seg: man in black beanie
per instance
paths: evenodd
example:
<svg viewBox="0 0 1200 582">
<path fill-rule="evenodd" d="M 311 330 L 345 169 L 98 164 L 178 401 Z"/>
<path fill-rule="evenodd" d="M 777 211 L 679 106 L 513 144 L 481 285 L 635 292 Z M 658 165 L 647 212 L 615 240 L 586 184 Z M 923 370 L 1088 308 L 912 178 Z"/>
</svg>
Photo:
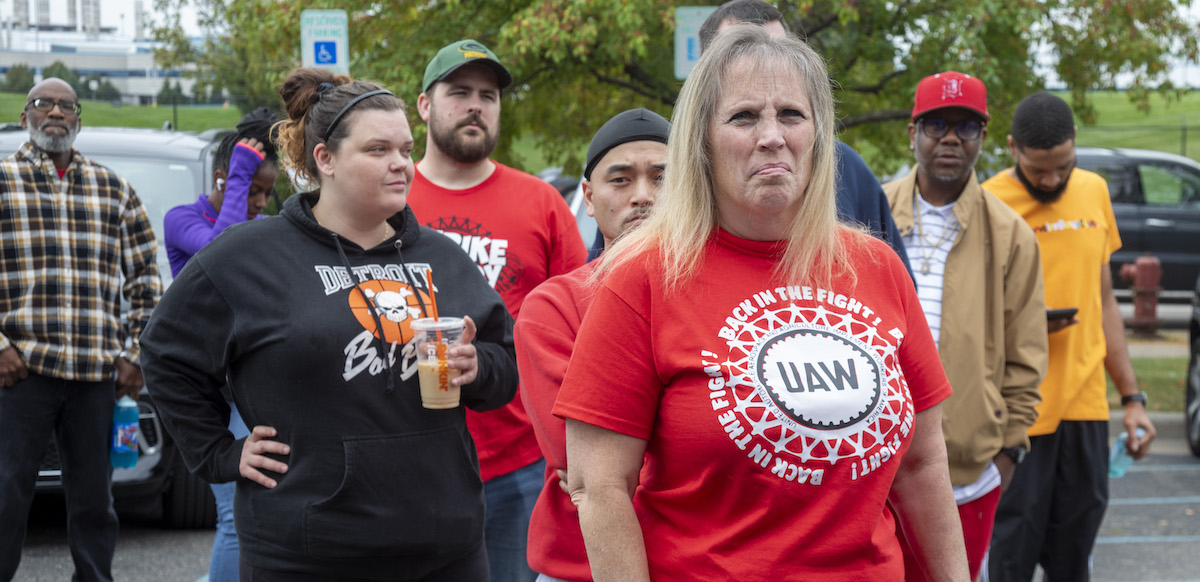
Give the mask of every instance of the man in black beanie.
<svg viewBox="0 0 1200 582">
<path fill-rule="evenodd" d="M 546 462 L 545 483 L 529 525 L 528 558 L 531 568 L 542 575 L 538 580 L 573 580 L 592 579 L 576 511 L 568 495 L 560 489 L 560 481 L 565 479 L 566 462 L 565 421 L 552 415 L 552 409 L 570 358 L 577 332 L 593 294 L 587 282 L 598 262 L 592 262 L 564 275 L 548 279 L 527 296 L 514 330 L 521 381 L 521 396 Z M 603 125 L 589 145 L 582 189 L 588 214 L 595 217 L 606 249 L 621 235 L 636 227 L 649 214 L 666 169 L 669 122 L 654 112 L 641 108 L 621 112 Z"/>
</svg>

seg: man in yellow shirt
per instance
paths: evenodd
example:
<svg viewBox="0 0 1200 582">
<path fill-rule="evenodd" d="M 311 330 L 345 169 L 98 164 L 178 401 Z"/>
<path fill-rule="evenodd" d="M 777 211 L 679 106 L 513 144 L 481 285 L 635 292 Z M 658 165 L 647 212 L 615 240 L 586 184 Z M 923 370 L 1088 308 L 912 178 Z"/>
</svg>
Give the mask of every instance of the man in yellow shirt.
<svg viewBox="0 0 1200 582">
<path fill-rule="evenodd" d="M 1026 97 L 1016 108 L 1008 144 L 1016 164 L 985 182 L 982 186 L 1013 208 L 1033 229 L 1040 247 L 1047 310 L 1078 309 L 1077 315 L 1049 320 L 1049 361 L 1036 421 L 1029 431 L 1031 448 L 999 503 L 986 573 L 988 581 L 1030 580 L 1038 563 L 1046 571 L 1046 580 L 1089 580 L 1090 554 L 1108 501 L 1108 408 L 1105 377 L 1106 369 L 1123 398 L 1125 430 L 1132 436 L 1138 427 L 1145 430 L 1144 438 L 1130 437 L 1127 450 L 1135 458 L 1145 457 L 1155 433 L 1127 353 L 1123 322 L 1113 293 L 1109 258 L 1121 245 L 1106 183 L 1099 175 L 1075 167 L 1075 124 L 1070 107 L 1058 97 L 1042 92 Z"/>
</svg>

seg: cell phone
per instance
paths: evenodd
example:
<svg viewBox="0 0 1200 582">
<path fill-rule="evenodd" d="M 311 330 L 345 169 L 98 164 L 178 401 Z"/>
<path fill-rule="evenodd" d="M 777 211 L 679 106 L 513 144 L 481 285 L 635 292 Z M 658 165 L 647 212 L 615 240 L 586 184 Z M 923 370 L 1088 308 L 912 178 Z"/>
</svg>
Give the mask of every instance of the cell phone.
<svg viewBox="0 0 1200 582">
<path fill-rule="evenodd" d="M 1077 313 L 1079 308 L 1067 308 L 1063 309 L 1047 309 L 1046 316 L 1048 320 L 1063 319 L 1072 319 Z"/>
</svg>

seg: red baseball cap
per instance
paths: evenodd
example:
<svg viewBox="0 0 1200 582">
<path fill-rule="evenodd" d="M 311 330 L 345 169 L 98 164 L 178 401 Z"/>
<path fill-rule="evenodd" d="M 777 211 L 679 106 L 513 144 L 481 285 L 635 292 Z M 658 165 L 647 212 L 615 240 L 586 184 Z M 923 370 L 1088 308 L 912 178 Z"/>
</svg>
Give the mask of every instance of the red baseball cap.
<svg viewBox="0 0 1200 582">
<path fill-rule="evenodd" d="M 982 81 L 969 75 L 953 71 L 947 71 L 927 77 L 920 81 L 916 91 L 912 119 L 915 120 L 929 111 L 950 107 L 959 107 L 978 113 L 986 120 L 990 120 L 987 105 L 986 87 Z"/>
</svg>

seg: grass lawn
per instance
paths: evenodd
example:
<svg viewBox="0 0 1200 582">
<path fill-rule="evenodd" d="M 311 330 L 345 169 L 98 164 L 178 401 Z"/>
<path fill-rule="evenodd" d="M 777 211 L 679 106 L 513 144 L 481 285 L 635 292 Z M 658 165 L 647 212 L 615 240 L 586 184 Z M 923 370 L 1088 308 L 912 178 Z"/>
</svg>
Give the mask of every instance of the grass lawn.
<svg viewBox="0 0 1200 582">
<path fill-rule="evenodd" d="M 1092 126 L 1080 126 L 1077 141 L 1080 146 L 1120 147 L 1148 149 L 1180 154 L 1185 146 L 1187 156 L 1200 161 L 1200 92 L 1188 92 L 1180 99 L 1167 100 L 1156 94 L 1151 97 L 1151 111 L 1147 113 L 1138 112 L 1124 92 L 1091 92 L 1089 96 L 1098 113 L 1097 123 Z M 1189 125 L 1186 137 L 1186 146 L 1181 144 L 1181 127 L 1185 122 Z"/>
<path fill-rule="evenodd" d="M 166 121 L 174 123 L 175 115 L 172 107 L 136 106 L 127 105 L 114 108 L 109 102 L 81 100 L 83 108 L 82 117 L 84 126 L 105 126 L 155 128 L 161 128 Z M 215 128 L 233 128 L 242 116 L 239 110 L 232 106 L 226 109 L 216 106 L 179 106 L 178 111 L 178 124 L 176 129 L 197 132 Z M 25 104 L 25 95 L 10 93 L 0 93 L 0 111 L 4 112 L 0 119 L 0 123 L 18 123 L 20 114 Z"/>
<path fill-rule="evenodd" d="M 1188 362 L 1187 357 L 1169 357 L 1167 358 L 1133 358 L 1132 362 L 1141 390 L 1147 394 L 1149 411 L 1183 412 L 1184 391 Z M 1112 382 L 1108 379 L 1108 400 L 1112 410 L 1121 410 L 1120 398 Z"/>
</svg>

